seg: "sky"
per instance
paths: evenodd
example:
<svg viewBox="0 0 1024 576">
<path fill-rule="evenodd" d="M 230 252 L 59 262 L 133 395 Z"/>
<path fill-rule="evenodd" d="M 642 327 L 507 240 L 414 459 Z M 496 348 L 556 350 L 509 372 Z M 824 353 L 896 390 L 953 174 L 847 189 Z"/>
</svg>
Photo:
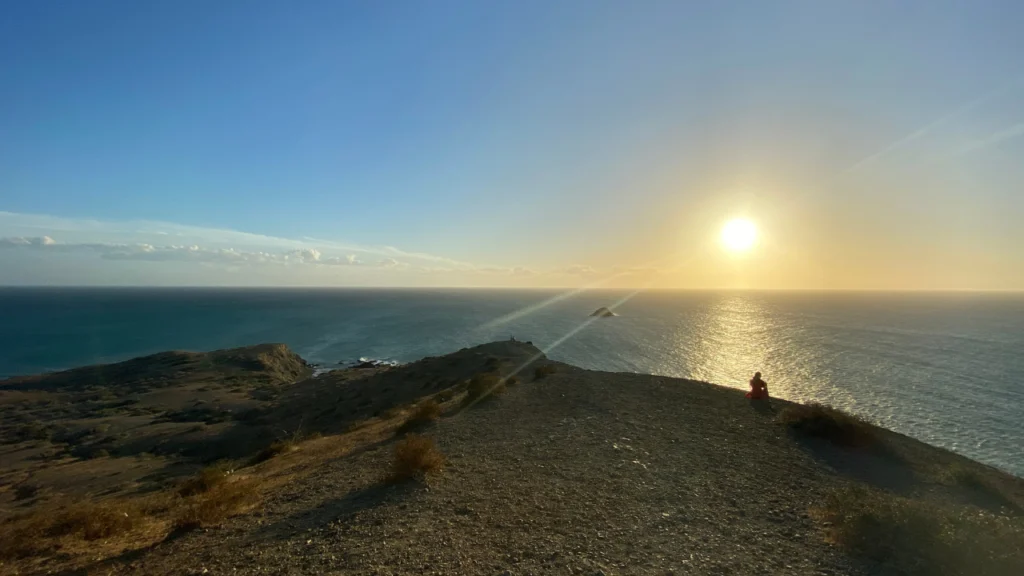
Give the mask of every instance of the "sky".
<svg viewBox="0 0 1024 576">
<path fill-rule="evenodd" d="M 1017 2 L 802 0 L 716 2 L 563 0 L 378 2 L 234 0 L 160 2 L 48 0 L 0 3 L 0 285 L 451 286 L 951 290 L 1024 290 L 1024 33 L 1024 4 Z M 722 249 L 718 233 L 733 218 L 746 218 L 758 227 L 757 246 L 740 254 Z"/>
</svg>

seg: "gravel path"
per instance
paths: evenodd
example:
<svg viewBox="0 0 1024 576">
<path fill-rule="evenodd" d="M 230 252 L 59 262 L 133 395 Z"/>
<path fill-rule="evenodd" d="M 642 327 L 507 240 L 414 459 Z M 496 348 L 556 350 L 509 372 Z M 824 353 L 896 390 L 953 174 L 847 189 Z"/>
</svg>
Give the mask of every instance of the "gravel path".
<svg viewBox="0 0 1024 576">
<path fill-rule="evenodd" d="M 773 420 L 773 414 L 753 408 L 740 392 L 695 382 L 643 375 L 599 373 L 559 364 L 558 372 L 541 380 L 521 382 L 502 395 L 445 418 L 426 432 L 449 458 L 444 472 L 425 485 L 383 486 L 378 482 L 390 463 L 391 442 L 323 464 L 314 473 L 281 489 L 258 511 L 232 520 L 221 528 L 192 533 L 160 545 L 125 568 L 134 573 L 187 574 L 858 574 L 860 569 L 826 543 L 807 512 L 839 478 L 793 442 Z M 524 345 L 500 352 L 521 359 L 533 349 Z"/>
</svg>

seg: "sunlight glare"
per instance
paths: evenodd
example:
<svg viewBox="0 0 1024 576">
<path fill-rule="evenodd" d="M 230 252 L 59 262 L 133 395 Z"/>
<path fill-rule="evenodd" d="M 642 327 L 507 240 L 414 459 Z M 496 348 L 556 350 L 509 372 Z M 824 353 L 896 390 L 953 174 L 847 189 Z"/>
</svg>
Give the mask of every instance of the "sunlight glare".
<svg viewBox="0 0 1024 576">
<path fill-rule="evenodd" d="M 757 230 L 755 225 L 752 221 L 741 218 L 729 220 L 723 227 L 721 233 L 721 240 L 724 247 L 731 252 L 743 252 L 747 251 L 753 247 L 757 240 Z"/>
</svg>

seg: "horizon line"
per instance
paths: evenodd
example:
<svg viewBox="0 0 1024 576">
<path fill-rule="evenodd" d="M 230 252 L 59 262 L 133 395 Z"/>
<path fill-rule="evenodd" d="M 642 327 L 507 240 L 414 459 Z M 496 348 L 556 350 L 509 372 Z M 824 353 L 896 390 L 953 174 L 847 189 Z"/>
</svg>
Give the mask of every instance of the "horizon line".
<svg viewBox="0 0 1024 576">
<path fill-rule="evenodd" d="M 580 286 L 355 286 L 349 285 L 337 286 L 267 285 L 263 286 L 243 285 L 66 285 L 59 284 L 43 285 L 30 285 L 0 284 L 0 290 L 18 289 L 23 290 L 53 289 L 90 290 L 117 289 L 157 290 L 166 289 L 179 290 L 183 289 L 194 290 L 198 289 L 213 290 L 454 290 L 505 291 L 544 291 L 579 290 Z M 727 287 L 670 287 L 646 288 L 628 287 L 603 287 L 585 288 L 580 292 L 618 292 L 638 290 L 649 292 L 740 292 L 763 293 L 795 292 L 816 293 L 952 293 L 969 294 L 988 293 L 1011 294 L 1024 294 L 1024 288 L 835 288 L 749 288 Z"/>
</svg>

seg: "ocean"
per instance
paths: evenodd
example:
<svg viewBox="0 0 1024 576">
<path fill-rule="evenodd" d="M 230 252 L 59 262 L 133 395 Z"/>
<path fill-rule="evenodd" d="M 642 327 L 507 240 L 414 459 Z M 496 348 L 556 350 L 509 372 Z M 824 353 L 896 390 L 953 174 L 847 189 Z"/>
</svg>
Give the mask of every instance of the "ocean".
<svg viewBox="0 0 1024 576">
<path fill-rule="evenodd" d="M 64 369 L 94 363 L 111 362 L 170 349 L 203 350 L 282 341 L 309 361 L 329 367 L 369 358 L 406 362 L 497 339 L 514 338 L 531 341 L 556 359 L 587 368 L 692 378 L 744 389 L 753 371 L 762 371 L 773 395 L 793 400 L 826 402 L 892 429 L 1024 477 L 1024 295 L 990 294 L 875 293 L 645 292 L 588 291 L 576 294 L 536 290 L 198 289 L 0 289 L 0 377 Z M 617 304 L 615 318 L 590 318 L 592 310 Z"/>
</svg>

